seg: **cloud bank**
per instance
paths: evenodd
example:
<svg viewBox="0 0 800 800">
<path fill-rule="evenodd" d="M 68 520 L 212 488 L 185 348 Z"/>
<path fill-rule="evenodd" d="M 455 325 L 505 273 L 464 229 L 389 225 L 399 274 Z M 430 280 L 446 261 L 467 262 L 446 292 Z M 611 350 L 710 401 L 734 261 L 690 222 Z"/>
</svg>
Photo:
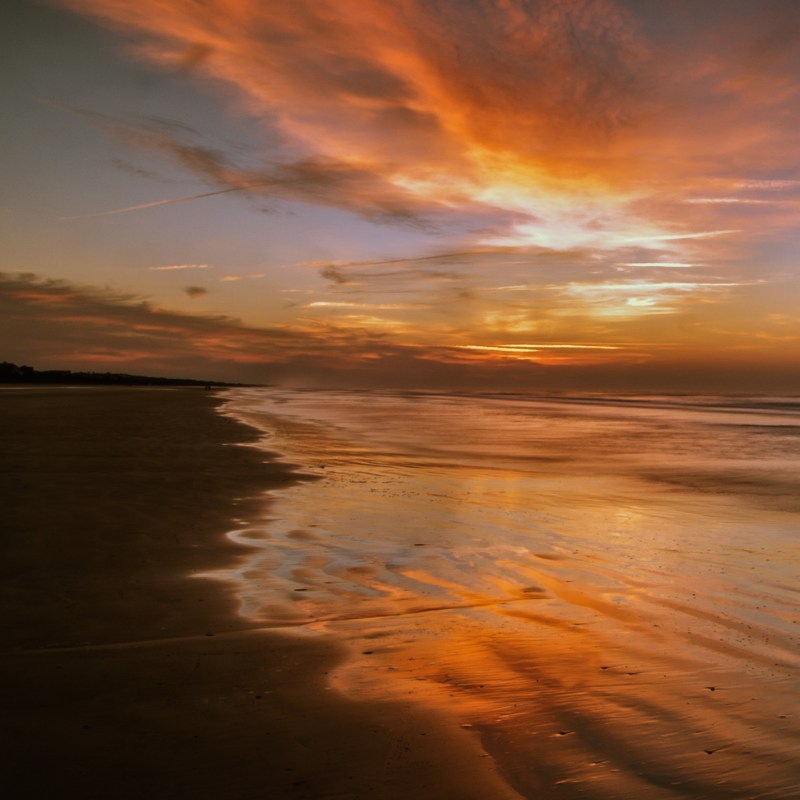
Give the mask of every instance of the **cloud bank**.
<svg viewBox="0 0 800 800">
<path fill-rule="evenodd" d="M 770 346 L 769 336 L 782 339 L 787 349 L 782 360 L 770 359 L 756 341 L 749 348 L 738 341 L 721 359 L 718 351 L 699 352 L 688 360 L 680 347 L 622 340 L 617 343 L 533 341 L 524 323 L 525 339 L 503 344 L 457 343 L 446 340 L 426 343 L 400 342 L 369 325 L 318 319 L 291 327 L 254 327 L 221 315 L 180 313 L 159 307 L 138 296 L 42 278 L 35 275 L 0 273 L 0 308 L 4 341 L 15 343 L 3 357 L 40 368 L 66 368 L 102 371 L 123 368 L 136 373 L 263 383 L 279 382 L 297 385 L 376 386 L 427 388 L 466 388 L 501 391 L 520 390 L 690 390 L 705 388 L 752 390 L 753 385 L 800 392 L 800 336 L 790 334 L 797 327 L 798 317 L 775 317 L 762 345 Z M 511 313 L 505 321 L 513 328 L 516 320 Z M 516 324 L 530 319 L 522 314 Z"/>
</svg>

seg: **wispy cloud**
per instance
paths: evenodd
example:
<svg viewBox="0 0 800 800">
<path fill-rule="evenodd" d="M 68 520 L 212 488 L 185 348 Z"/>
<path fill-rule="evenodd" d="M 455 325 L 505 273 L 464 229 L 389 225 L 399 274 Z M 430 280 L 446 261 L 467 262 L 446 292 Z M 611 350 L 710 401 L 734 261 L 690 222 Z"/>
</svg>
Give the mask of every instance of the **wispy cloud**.
<svg viewBox="0 0 800 800">
<path fill-rule="evenodd" d="M 169 271 L 192 270 L 210 269 L 209 265 L 205 264 L 178 264 L 176 265 L 152 266 L 148 270 L 155 271 Z"/>
<path fill-rule="evenodd" d="M 764 179 L 760 180 L 748 180 L 735 182 L 734 187 L 742 189 L 773 190 L 780 190 L 800 188 L 800 180 L 796 179 Z"/>
<path fill-rule="evenodd" d="M 620 264 L 621 267 L 636 267 L 647 268 L 670 269 L 691 269 L 704 266 L 701 264 L 687 264 L 681 261 L 626 261 Z"/>
<path fill-rule="evenodd" d="M 734 197 L 704 197 L 702 198 L 688 198 L 684 201 L 689 204 L 706 205 L 733 205 L 737 204 L 742 205 L 770 205 L 787 201 L 777 199 L 773 199 Z"/>
<path fill-rule="evenodd" d="M 383 310 L 406 310 L 416 308 L 415 304 L 387 303 L 380 303 L 376 304 L 342 301 L 316 301 L 306 304 L 305 308 L 313 308 L 350 309 L 355 308 L 360 309 Z"/>
<path fill-rule="evenodd" d="M 486 350 L 493 350 L 503 352 L 513 352 L 517 351 L 532 352 L 549 349 L 580 350 L 617 350 L 621 347 L 617 345 L 595 345 L 564 343 L 560 344 L 544 343 L 538 343 L 536 344 L 511 344 L 487 346 L 488 345 L 458 345 L 463 349 Z"/>
<path fill-rule="evenodd" d="M 225 275 L 220 278 L 220 282 L 235 282 L 247 280 L 258 280 L 266 277 L 266 273 L 260 272 L 261 273 L 237 274 L 237 273 Z"/>
</svg>

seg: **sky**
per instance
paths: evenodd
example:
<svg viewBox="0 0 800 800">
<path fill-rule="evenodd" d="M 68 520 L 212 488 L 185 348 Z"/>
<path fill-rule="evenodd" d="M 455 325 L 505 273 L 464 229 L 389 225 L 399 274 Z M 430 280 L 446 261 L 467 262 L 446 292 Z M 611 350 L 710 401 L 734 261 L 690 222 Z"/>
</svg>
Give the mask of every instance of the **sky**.
<svg viewBox="0 0 800 800">
<path fill-rule="evenodd" d="M 5 0 L 0 12 L 2 117 L 0 132 L 0 360 L 35 366 L 306 386 L 495 390 L 800 392 L 800 3 L 794 0 L 212 0 Z"/>
</svg>

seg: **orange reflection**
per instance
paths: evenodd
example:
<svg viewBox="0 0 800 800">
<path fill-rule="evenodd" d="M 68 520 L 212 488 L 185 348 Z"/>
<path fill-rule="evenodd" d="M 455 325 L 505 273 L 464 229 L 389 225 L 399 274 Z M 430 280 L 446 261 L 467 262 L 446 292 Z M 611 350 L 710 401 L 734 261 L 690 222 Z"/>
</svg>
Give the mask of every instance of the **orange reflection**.
<svg viewBox="0 0 800 800">
<path fill-rule="evenodd" d="M 331 676 L 331 686 L 355 698 L 425 705 L 474 735 L 522 796 L 608 797 L 651 796 L 653 786 L 713 799 L 768 791 L 778 797 L 793 785 L 791 752 L 798 725 L 785 714 L 796 698 L 795 592 L 787 590 L 800 567 L 789 531 L 796 520 L 776 502 L 749 504 L 738 497 L 721 468 L 756 426 L 792 425 L 796 414 L 693 401 L 682 398 L 548 398 L 371 393 L 347 392 L 270 392 L 249 391 L 234 405 L 240 418 L 271 432 L 269 444 L 320 480 L 295 485 L 273 495 L 266 522 L 230 534 L 250 550 L 237 567 L 215 575 L 234 582 L 249 623 L 345 641 L 351 655 Z M 710 489 L 700 492 L 687 481 L 691 474 L 705 475 Z M 759 451 L 771 470 L 773 450 Z"/>
</svg>

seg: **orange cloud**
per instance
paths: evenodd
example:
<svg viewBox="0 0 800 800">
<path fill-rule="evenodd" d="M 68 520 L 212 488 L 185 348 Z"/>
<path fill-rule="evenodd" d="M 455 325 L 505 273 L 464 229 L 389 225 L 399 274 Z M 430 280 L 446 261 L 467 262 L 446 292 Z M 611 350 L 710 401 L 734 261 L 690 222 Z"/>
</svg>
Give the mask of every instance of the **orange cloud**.
<svg viewBox="0 0 800 800">
<path fill-rule="evenodd" d="M 494 227 L 494 233 L 473 233 L 472 242 L 609 249 L 629 243 L 672 243 L 675 256 L 685 255 L 688 238 L 712 236 L 749 224 L 732 206 L 768 206 L 767 199 L 722 194 L 732 202 L 708 202 L 707 220 L 698 217 L 695 206 L 737 186 L 775 186 L 796 181 L 796 131 L 800 122 L 800 94 L 796 70 L 800 8 L 788 0 L 756 4 L 717 4 L 698 15 L 689 4 L 640 3 L 633 0 L 559 0 L 545 3 L 492 0 L 440 4 L 416 0 L 299 0 L 291 3 L 265 3 L 258 0 L 206 0 L 201 11 L 185 0 L 61 0 L 64 5 L 102 21 L 132 38 L 135 54 L 166 69 L 190 70 L 231 88 L 231 101 L 262 123 L 266 142 L 276 130 L 286 146 L 261 168 L 243 167 L 221 153 L 183 139 L 173 131 L 135 131 L 108 120 L 102 122 L 138 145 L 162 151 L 221 187 L 211 192 L 98 212 L 112 214 L 235 191 L 347 208 L 372 220 L 426 226 Z"/>
<path fill-rule="evenodd" d="M 223 187 L 213 192 L 100 212 L 109 214 L 238 190 L 345 207 L 374 220 L 434 225 L 458 216 L 490 215 L 499 234 L 473 238 L 491 243 L 612 248 L 627 242 L 661 242 L 715 235 L 734 226 L 705 227 L 689 209 L 676 202 L 666 215 L 652 213 L 642 201 L 653 196 L 702 200 L 711 184 L 719 188 L 793 180 L 775 173 L 795 170 L 800 101 L 796 67 L 800 8 L 787 0 L 761 4 L 717 4 L 698 15 L 689 4 L 642 3 L 631 0 L 560 0 L 544 3 L 491 0 L 440 4 L 417 0 L 297 0 L 291 3 L 265 3 L 258 0 L 206 0 L 201 11 L 185 0 L 62 0 L 64 5 L 99 19 L 132 37 L 135 54 L 168 69 L 192 70 L 232 88 L 233 101 L 270 131 L 277 130 L 288 146 L 280 161 L 257 169 L 240 167 L 217 152 L 180 140 L 167 132 L 126 134 L 140 145 L 160 149 Z M 766 199 L 736 202 L 765 205 Z"/>
</svg>

